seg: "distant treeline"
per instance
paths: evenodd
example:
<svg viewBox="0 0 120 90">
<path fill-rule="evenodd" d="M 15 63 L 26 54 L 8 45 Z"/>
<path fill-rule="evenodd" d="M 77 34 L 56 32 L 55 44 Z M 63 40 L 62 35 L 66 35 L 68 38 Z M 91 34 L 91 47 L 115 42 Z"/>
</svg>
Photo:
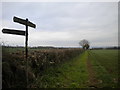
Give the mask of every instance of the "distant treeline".
<svg viewBox="0 0 120 90">
<path fill-rule="evenodd" d="M 47 46 L 37 46 L 35 47 L 27 47 L 30 49 L 60 49 L 73 48 L 79 48 L 77 47 L 59 47 Z M 1 47 L 10 48 L 25 48 L 22 46 L 3 46 Z"/>
<path fill-rule="evenodd" d="M 4 49 L 4 47 L 7 48 L 25 48 L 22 46 L 2 46 Z"/>
<path fill-rule="evenodd" d="M 29 47 L 27 48 L 34 49 L 60 49 L 73 48 L 79 48 L 77 47 L 60 47 L 46 46 L 38 46 L 34 47 Z M 114 46 L 110 47 L 94 47 L 90 49 L 94 49 L 97 50 L 100 49 L 120 49 L 120 46 L 116 47 L 118 46 Z M 1 47 L 10 48 L 25 48 L 22 46 L 3 46 Z"/>
<path fill-rule="evenodd" d="M 40 46 L 36 47 L 27 47 L 30 48 L 36 49 L 39 48 L 54 48 L 56 47 L 48 46 Z M 10 48 L 24 48 L 24 46 L 3 46 L 1 47 Z"/>
<path fill-rule="evenodd" d="M 104 49 L 120 49 L 120 45 L 119 47 L 115 46 L 113 47 L 103 47 L 93 48 L 91 48 L 95 50 Z"/>
</svg>

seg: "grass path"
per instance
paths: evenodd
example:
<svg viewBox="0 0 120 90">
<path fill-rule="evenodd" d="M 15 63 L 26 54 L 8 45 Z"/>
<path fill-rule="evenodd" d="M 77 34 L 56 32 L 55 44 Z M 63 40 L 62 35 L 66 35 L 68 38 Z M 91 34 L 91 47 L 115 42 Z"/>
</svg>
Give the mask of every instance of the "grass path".
<svg viewBox="0 0 120 90">
<path fill-rule="evenodd" d="M 97 80 L 96 73 L 93 68 L 93 66 L 91 62 L 90 56 L 90 52 L 88 51 L 87 50 L 88 55 L 87 56 L 87 67 L 89 75 L 89 82 L 88 80 L 89 85 L 88 83 L 89 87 L 93 88 L 97 88 L 97 84 L 100 82 Z"/>
<path fill-rule="evenodd" d="M 88 53 L 86 52 L 84 52 L 84 53 L 75 58 L 74 59 L 64 63 L 64 64 L 61 65 L 55 68 L 51 68 L 47 69 L 43 74 L 45 75 L 39 77 L 38 79 L 37 77 L 37 80 L 34 85 L 36 85 L 33 87 L 41 88 L 39 87 L 50 88 L 58 87 L 63 88 L 83 88 L 88 86 L 88 75 L 87 64 L 86 62 Z"/>
</svg>

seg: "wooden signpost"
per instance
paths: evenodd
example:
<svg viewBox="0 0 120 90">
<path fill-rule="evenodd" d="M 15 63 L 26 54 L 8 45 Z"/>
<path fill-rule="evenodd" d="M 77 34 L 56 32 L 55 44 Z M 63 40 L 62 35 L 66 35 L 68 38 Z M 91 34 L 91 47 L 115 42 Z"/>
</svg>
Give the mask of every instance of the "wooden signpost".
<svg viewBox="0 0 120 90">
<path fill-rule="evenodd" d="M 36 25 L 31 22 L 27 19 L 26 20 L 16 17 L 14 17 L 13 20 L 14 22 L 25 25 L 26 27 L 26 31 L 17 30 L 9 29 L 3 29 L 2 31 L 3 33 L 12 34 L 19 35 L 26 36 L 25 46 L 26 60 L 28 65 L 27 56 L 28 58 L 28 26 L 33 27 L 31 28 L 36 28 Z M 27 75 L 28 77 L 28 72 Z M 27 81 L 28 83 L 28 78 Z"/>
<path fill-rule="evenodd" d="M 17 23 L 22 24 L 26 26 L 26 31 L 15 30 L 11 29 L 3 29 L 2 32 L 5 33 L 10 34 L 21 35 L 26 36 L 25 47 L 26 54 L 26 58 L 27 60 L 28 52 L 28 47 L 27 49 L 28 41 L 28 26 L 33 27 L 31 28 L 36 28 L 36 25 L 31 22 L 27 19 L 25 20 L 14 16 L 13 21 Z"/>
</svg>

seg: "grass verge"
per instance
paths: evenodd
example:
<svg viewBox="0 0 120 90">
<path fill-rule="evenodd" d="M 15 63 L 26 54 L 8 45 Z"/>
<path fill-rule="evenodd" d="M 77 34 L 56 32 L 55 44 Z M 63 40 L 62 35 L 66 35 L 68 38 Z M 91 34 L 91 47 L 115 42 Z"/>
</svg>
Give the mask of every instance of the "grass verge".
<svg viewBox="0 0 120 90">
<path fill-rule="evenodd" d="M 54 68 L 52 67 L 48 69 L 43 72 L 43 75 L 39 76 L 35 82 L 34 83 L 33 87 L 40 88 L 82 88 L 87 87 L 88 74 L 86 62 L 87 54 L 85 51 L 84 53 L 69 61 L 65 62 L 65 63 L 58 66 Z"/>
</svg>

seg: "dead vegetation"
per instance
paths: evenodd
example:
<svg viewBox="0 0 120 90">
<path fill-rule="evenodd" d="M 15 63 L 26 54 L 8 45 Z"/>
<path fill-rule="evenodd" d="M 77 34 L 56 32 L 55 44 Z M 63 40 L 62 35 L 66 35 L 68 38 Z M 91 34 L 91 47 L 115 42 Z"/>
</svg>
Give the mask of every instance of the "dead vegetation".
<svg viewBox="0 0 120 90">
<path fill-rule="evenodd" d="M 7 51 L 3 49 L 2 66 L 3 66 L 2 73 L 3 74 L 2 76 L 3 88 L 20 87 L 24 87 L 22 88 L 28 87 L 35 81 L 38 75 L 42 75 L 42 71 L 43 71 L 48 68 L 52 66 L 53 67 L 57 66 L 62 63 L 68 60 L 69 60 L 83 52 L 83 50 L 81 49 L 55 49 L 35 50 L 30 50 L 28 54 L 28 60 L 26 61 L 25 57 L 25 53 L 24 51 L 8 52 Z M 26 74 L 28 72 L 28 76 L 27 78 Z M 27 79 L 28 77 L 28 81 L 27 83 Z M 28 66 L 27 64 L 28 62 Z M 27 72 L 26 71 L 27 69 Z"/>
</svg>

